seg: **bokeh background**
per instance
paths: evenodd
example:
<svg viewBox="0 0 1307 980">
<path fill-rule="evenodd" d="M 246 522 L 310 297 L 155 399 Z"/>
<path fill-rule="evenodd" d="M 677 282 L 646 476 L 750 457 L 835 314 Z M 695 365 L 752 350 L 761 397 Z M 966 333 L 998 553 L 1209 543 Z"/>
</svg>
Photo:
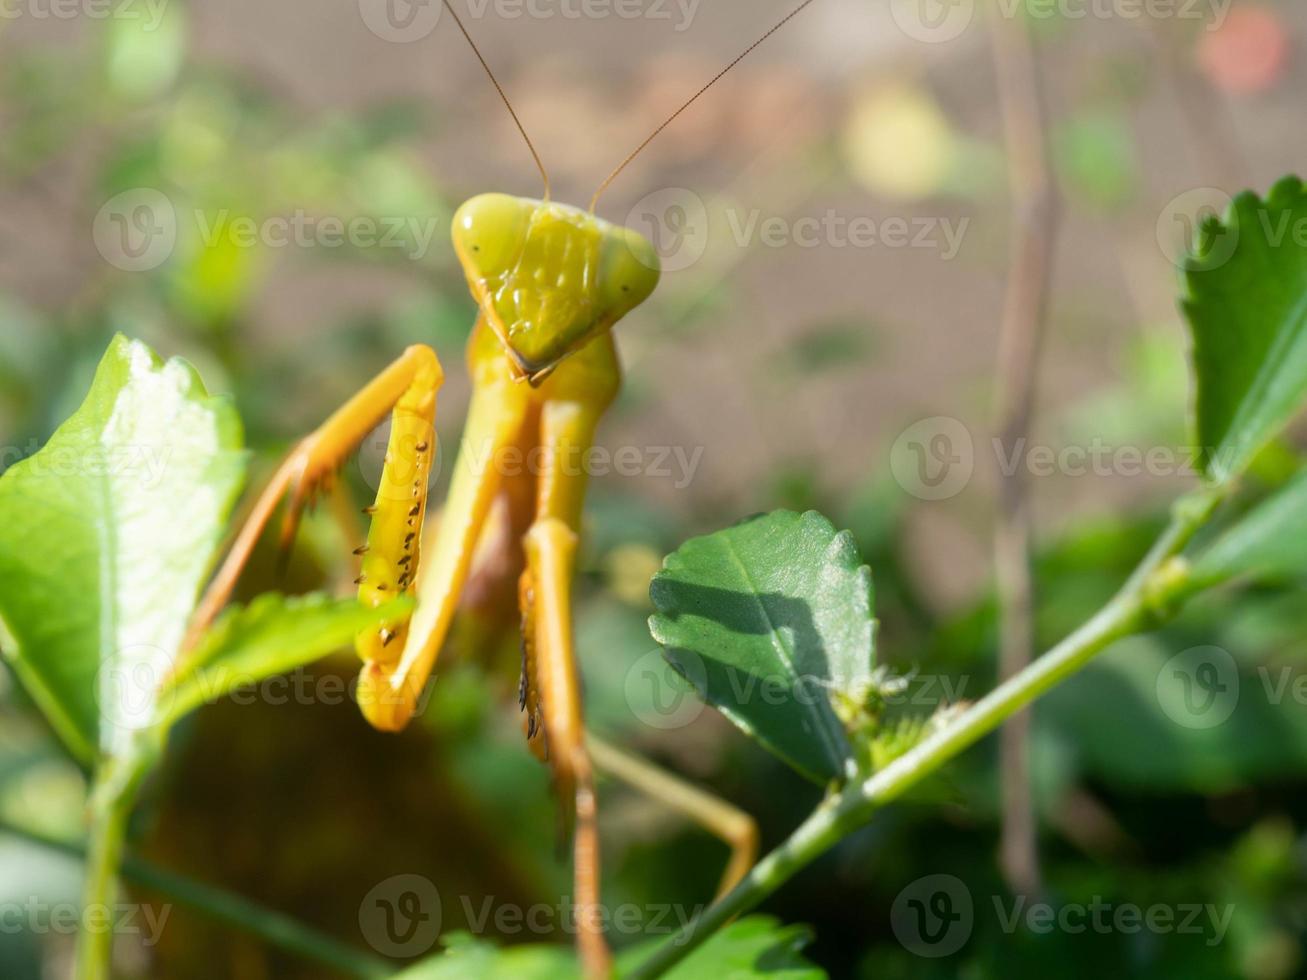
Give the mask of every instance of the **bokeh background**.
<svg viewBox="0 0 1307 980">
<path fill-rule="evenodd" d="M 619 326 L 627 385 L 600 433 L 604 446 L 639 448 L 639 471 L 594 477 L 579 591 L 578 640 L 594 727 L 756 814 L 766 847 L 780 841 L 821 796 L 708 709 L 666 724 L 641 673 L 654 647 L 645 626 L 648 576 L 681 539 L 764 509 L 817 507 L 855 534 L 876 579 L 882 661 L 914 677 L 909 714 L 987 690 L 996 670 L 991 541 L 1000 471 L 992 450 L 996 357 L 1014 223 L 992 35 L 993 20 L 1025 17 L 1036 47 L 1060 210 L 1033 444 L 1107 451 L 1108 464 L 1034 478 L 1039 642 L 1053 642 L 1098 607 L 1141 553 L 1173 495 L 1194 480 L 1183 468 L 1189 386 L 1176 283 L 1186 218 L 1228 194 L 1303 168 L 1306 10 L 1292 0 L 1139 6 L 1126 2 L 987 0 L 817 0 L 654 141 L 603 197 L 599 213 L 657 236 L 670 268 L 654 298 Z M 468 386 L 460 352 L 475 313 L 446 237 L 452 209 L 475 192 L 539 193 L 533 162 L 451 20 L 429 4 L 4 0 L 0 19 L 0 469 L 33 452 L 79 401 L 111 334 L 119 330 L 195 362 L 210 388 L 236 399 L 259 472 L 410 342 L 433 343 L 448 371 L 438 427 L 448 445 L 460 430 Z M 993 739 L 968 754 L 922 797 L 895 805 L 768 901 L 764 911 L 813 928 L 812 958 L 835 977 L 1137 976 L 1291 978 L 1307 971 L 1307 704 L 1270 693 L 1307 658 L 1301 593 L 1271 589 L 1204 600 L 1163 633 L 1122 644 L 1038 705 L 1032 760 L 1044 899 L 1053 903 L 1230 908 L 1227 929 L 1005 930 L 996 909 L 1014 901 L 996 860 L 1000 808 Z M 214 704 L 182 731 L 133 831 L 137 851 L 166 866 L 255 898 L 366 948 L 359 903 L 392 874 L 421 874 L 440 890 L 444 931 L 476 928 L 468 909 L 556 903 L 569 886 L 546 775 L 523 746 L 516 713 L 516 651 L 464 629 L 421 722 L 399 738 L 371 733 L 348 703 Z M 549 166 L 556 199 L 583 204 L 616 161 L 789 7 L 777 0 L 590 7 L 542 0 L 532 9 L 494 0 L 460 9 Z M 689 909 L 710 900 L 725 850 L 656 802 L 608 782 L 601 787 L 608 901 Z M 0 816 L 73 836 L 82 830 L 84 782 L 7 675 L 0 673 Z M 321 977 L 324 971 L 176 908 L 158 946 L 119 943 L 125 977 Z M 894 899 L 933 873 L 964 881 L 977 909 L 965 943 L 950 956 L 926 957 L 894 929 Z M 1178 721 L 1157 685 L 1170 658 L 1200 645 L 1228 651 L 1242 679 L 1238 703 L 1219 725 Z M 79 871 L 64 858 L 0 836 L 0 905 L 75 902 Z M 244 589 L 335 587 L 352 576 L 331 520 L 308 523 L 284 581 L 262 553 Z M 0 930 L 0 977 L 66 976 L 72 937 L 40 926 Z M 941 425 L 962 426 L 968 475 L 936 494 L 904 460 Z M 568 941 L 568 935 L 495 928 L 478 931 L 495 942 Z M 346 470 L 361 499 L 375 475 L 375 445 Z M 1178 461 L 1142 473 L 1120 453 L 1155 448 Z M 1269 482 L 1298 458 L 1288 443 L 1259 462 Z M 288 244 L 267 229 L 296 216 L 311 230 Z M 348 650 L 314 670 L 345 679 L 356 667 Z M 260 229 L 250 241 L 222 230 L 245 218 Z M 849 241 L 851 221 L 877 230 L 874 243 Z M 323 221 L 364 232 L 341 245 Z"/>
</svg>

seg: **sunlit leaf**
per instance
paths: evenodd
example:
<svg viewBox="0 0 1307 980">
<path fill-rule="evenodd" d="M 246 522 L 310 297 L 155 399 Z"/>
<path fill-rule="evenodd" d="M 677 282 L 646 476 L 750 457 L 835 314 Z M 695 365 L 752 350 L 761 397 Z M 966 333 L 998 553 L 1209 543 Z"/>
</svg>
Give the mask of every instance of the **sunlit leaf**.
<svg viewBox="0 0 1307 980">
<path fill-rule="evenodd" d="M 145 345 L 118 336 L 111 343 L 84 403 L 39 453 L 13 466 L 0 480 L 0 648 L 31 695 L 76 756 L 89 761 L 98 747 L 113 752 L 119 736 L 131 730 L 137 711 L 150 712 L 150 704 L 123 704 L 114 693 L 119 685 L 148 676 L 161 680 L 171 667 L 199 589 L 208 570 L 243 477 L 240 424 L 229 402 L 209 396 L 192 368 L 180 359 L 162 363 Z"/>
<path fill-rule="evenodd" d="M 850 534 L 838 531 L 817 512 L 776 511 L 709 535 L 690 539 L 668 558 L 649 589 L 656 610 L 649 627 L 674 667 L 735 724 L 808 777 L 820 782 L 848 775 L 853 762 L 843 721 L 852 706 L 863 704 L 873 686 L 874 637 L 873 594 L 870 570 L 862 563 Z"/>
</svg>

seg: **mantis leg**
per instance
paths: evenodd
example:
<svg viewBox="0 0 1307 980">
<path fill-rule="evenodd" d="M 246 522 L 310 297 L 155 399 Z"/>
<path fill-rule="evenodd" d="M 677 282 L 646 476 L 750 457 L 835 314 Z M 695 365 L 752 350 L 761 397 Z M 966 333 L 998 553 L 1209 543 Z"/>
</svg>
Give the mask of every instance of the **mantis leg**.
<svg viewBox="0 0 1307 980">
<path fill-rule="evenodd" d="M 414 573 L 421 526 L 414 526 L 406 513 L 397 513 L 394 526 L 380 526 L 380 511 L 374 518 L 362 588 L 368 589 L 374 568 L 383 583 L 401 569 L 408 572 L 407 587 L 416 573 L 417 608 L 407 624 L 391 624 L 359 638 L 358 651 L 365 662 L 359 685 L 359 705 L 373 727 L 390 732 L 403 729 L 417 709 L 424 686 L 447 635 L 475 554 L 478 538 L 499 489 L 503 467 L 501 452 L 517 438 L 530 403 L 527 387 L 513 383 L 506 373 L 484 372 L 476 378 L 465 430 L 431 558 Z"/>
<path fill-rule="evenodd" d="M 258 539 L 284 496 L 290 497 L 281 532 L 282 547 L 290 546 L 305 505 L 328 483 L 345 458 L 387 414 L 393 410 L 392 451 L 403 441 L 414 440 L 412 446 L 434 443 L 432 432 L 437 393 L 444 376 L 434 350 L 424 345 L 413 345 L 314 431 L 295 446 L 262 491 L 193 615 L 183 649 L 193 645 L 225 606 Z M 411 493 L 408 484 L 413 471 L 429 465 L 430 456 L 405 460 L 406 468 L 390 452 L 379 495 L 388 492 L 388 483 L 398 483 L 403 468 L 404 493 Z M 421 505 L 425 505 L 426 479 L 422 470 Z"/>
<path fill-rule="evenodd" d="M 539 710 L 549 760 L 564 807 L 574 806 L 574 899 L 578 913 L 578 942 L 588 976 L 608 976 L 611 959 L 599 923 L 599 848 L 593 775 L 586 747 L 581 704 L 581 685 L 573 644 L 571 588 L 585 486 L 584 455 L 592 443 L 595 428 L 615 389 L 615 375 L 611 388 L 600 383 L 591 390 L 571 391 L 569 399 L 547 400 L 540 412 L 542 467 L 538 476 L 536 518 L 525 538 L 527 566 L 522 585 L 528 713 Z"/>
<path fill-rule="evenodd" d="M 590 734 L 586 741 L 595 766 L 632 787 L 658 800 L 696 822 L 730 846 L 731 856 L 718 888 L 718 898 L 730 891 L 745 875 L 757 860 L 759 844 L 758 826 L 752 816 L 730 803 L 689 783 L 680 777 L 639 757 Z"/>
</svg>

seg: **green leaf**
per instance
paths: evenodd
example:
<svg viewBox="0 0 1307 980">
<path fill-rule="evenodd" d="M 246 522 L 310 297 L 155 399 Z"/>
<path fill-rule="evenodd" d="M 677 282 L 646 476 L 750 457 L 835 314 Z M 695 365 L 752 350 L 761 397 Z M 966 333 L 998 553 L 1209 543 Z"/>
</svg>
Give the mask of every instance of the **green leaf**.
<svg viewBox="0 0 1307 980">
<path fill-rule="evenodd" d="M 235 606 L 226 610 L 188 657 L 160 694 L 162 719 L 169 724 L 204 704 L 218 700 L 233 691 L 275 675 L 287 673 L 350 644 L 358 633 L 404 615 L 412 608 L 412 599 L 405 597 L 377 607 L 368 607 L 353 599 L 333 599 L 321 593 L 289 598 L 277 593 L 265 593 L 245 607 Z"/>
<path fill-rule="evenodd" d="M 828 974 L 803 958 L 802 951 L 812 940 L 811 930 L 803 925 L 783 925 L 770 916 L 755 915 L 735 922 L 715 934 L 681 963 L 663 975 L 665 980 L 697 980 L 710 977 L 714 980 L 745 980 L 750 977 L 768 980 L 823 980 Z M 635 967 L 644 958 L 633 952 L 622 957 L 618 972 Z"/>
<path fill-rule="evenodd" d="M 1220 647 L 1202 646 L 1180 649 L 1175 637 L 1159 636 L 1131 637 L 1044 697 L 1037 712 L 1037 730 L 1057 732 L 1075 760 L 1064 763 L 1076 776 L 1099 784 L 1156 794 L 1176 793 L 1221 794 L 1254 784 L 1290 779 L 1307 765 L 1307 715 L 1293 693 L 1298 672 L 1290 662 L 1262 664 L 1240 661 Z M 1111 705 L 1111 723 L 1105 725 L 1101 706 Z"/>
<path fill-rule="evenodd" d="M 488 942 L 461 932 L 441 938 L 446 948 L 444 952 L 421 962 L 397 975 L 393 980 L 560 980 L 564 978 L 581 978 L 574 952 L 567 946 L 535 944 L 516 946 L 501 950 Z"/>
<path fill-rule="evenodd" d="M 874 640 L 873 593 L 870 570 L 862 563 L 850 534 L 837 530 L 817 512 L 776 511 L 709 535 L 691 539 L 665 560 L 664 569 L 653 579 L 650 592 L 656 610 L 649 627 L 674 667 L 741 729 L 806 776 L 820 782 L 847 777 L 853 770 L 852 751 L 841 719 L 849 706 L 862 704 L 873 687 Z"/>
<path fill-rule="evenodd" d="M 1193 562 L 1191 574 L 1196 583 L 1213 584 L 1238 576 L 1252 576 L 1258 578 L 1280 578 L 1300 576 L 1307 573 L 1307 470 L 1302 470 L 1296 477 L 1242 517 Z"/>
<path fill-rule="evenodd" d="M 695 980 L 706 977 L 716 980 L 822 980 L 827 974 L 805 960 L 800 952 L 811 941 L 811 933 L 805 926 L 783 926 L 769 916 L 752 916 L 735 922 L 715 934 L 677 966 L 663 976 L 668 980 Z M 444 937 L 445 951 L 401 972 L 393 980 L 579 980 L 581 973 L 574 953 L 568 946 L 536 944 L 518 945 L 502 949 L 466 933 L 456 933 Z M 641 964 L 658 940 L 652 940 L 619 956 L 616 975 L 620 978 Z"/>
<path fill-rule="evenodd" d="M 1186 296 L 1182 304 L 1192 330 L 1196 379 L 1196 418 L 1201 467 L 1210 481 L 1221 484 L 1242 472 L 1259 449 L 1272 439 L 1299 407 L 1307 390 L 1307 237 L 1307 192 L 1299 179 L 1289 176 L 1276 185 L 1264 202 L 1251 192 L 1238 196 L 1224 221 L 1212 219 L 1201 227 L 1195 253 L 1185 263 Z"/>
<path fill-rule="evenodd" d="M 109 692 L 124 680 L 162 679 L 172 666 L 196 597 L 208 571 L 244 475 L 240 422 L 228 401 L 208 396 L 192 367 L 177 358 L 164 364 L 144 345 L 118 336 L 111 342 L 84 403 L 36 455 L 12 466 L 0 479 L 0 647 L 33 698 L 77 758 L 90 762 L 98 746 L 109 753 L 120 747 L 140 705 L 126 706 Z"/>
</svg>

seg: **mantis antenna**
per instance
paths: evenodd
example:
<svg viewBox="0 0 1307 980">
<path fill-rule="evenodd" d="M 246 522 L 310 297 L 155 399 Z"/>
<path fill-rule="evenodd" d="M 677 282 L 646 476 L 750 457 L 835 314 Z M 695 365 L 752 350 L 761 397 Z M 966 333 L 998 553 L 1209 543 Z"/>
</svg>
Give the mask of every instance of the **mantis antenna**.
<svg viewBox="0 0 1307 980">
<path fill-rule="evenodd" d="M 802 2 L 744 50 L 678 108 L 624 159 L 602 182 L 590 202 L 589 211 L 593 214 L 599 198 L 615 179 L 632 161 L 641 152 L 665 129 L 718 81 L 755 49 L 809 5 L 814 0 L 802 0 Z"/>
<path fill-rule="evenodd" d="M 550 197 L 550 183 L 548 175 L 539 155 L 504 90 L 449 0 L 442 0 L 444 6 L 453 18 L 460 31 L 469 44 L 513 120 L 518 130 L 528 147 L 543 180 L 544 186 L 543 200 L 548 201 Z"/>
</svg>

